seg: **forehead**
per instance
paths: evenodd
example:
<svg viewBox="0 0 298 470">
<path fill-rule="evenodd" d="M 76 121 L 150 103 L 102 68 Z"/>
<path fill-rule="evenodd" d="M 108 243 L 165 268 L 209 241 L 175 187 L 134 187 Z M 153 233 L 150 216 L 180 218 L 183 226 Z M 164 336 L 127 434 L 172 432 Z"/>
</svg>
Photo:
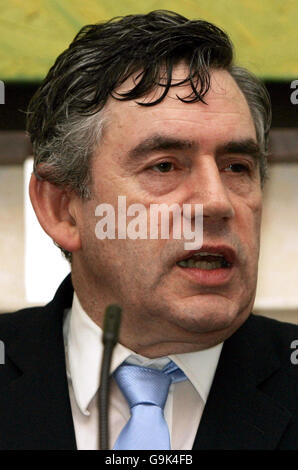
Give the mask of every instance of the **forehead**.
<svg viewBox="0 0 298 470">
<path fill-rule="evenodd" d="M 118 101 L 111 97 L 105 108 L 108 118 L 107 133 L 111 135 L 117 130 L 121 135 L 126 130 L 130 129 L 127 139 L 134 140 L 145 136 L 151 131 L 163 131 L 175 133 L 197 133 L 202 139 L 202 134 L 209 135 L 216 130 L 219 139 L 222 132 L 222 138 L 228 132 L 233 132 L 235 137 L 255 137 L 255 129 L 247 101 L 231 75 L 226 70 L 213 70 L 210 74 L 211 78 L 209 91 L 204 98 L 205 104 L 200 102 L 186 103 L 178 99 L 177 95 L 181 98 L 187 97 L 192 91 L 189 84 L 185 84 L 171 87 L 165 98 L 158 104 L 151 106 L 140 106 L 136 101 L 143 103 L 149 103 L 157 100 L 164 91 L 164 87 L 158 86 L 147 95 L 135 101 Z M 185 65 L 179 64 L 173 71 L 172 84 L 178 83 L 187 76 L 188 70 Z M 135 77 L 131 77 L 116 91 L 120 92 L 127 91 L 135 85 Z"/>
</svg>

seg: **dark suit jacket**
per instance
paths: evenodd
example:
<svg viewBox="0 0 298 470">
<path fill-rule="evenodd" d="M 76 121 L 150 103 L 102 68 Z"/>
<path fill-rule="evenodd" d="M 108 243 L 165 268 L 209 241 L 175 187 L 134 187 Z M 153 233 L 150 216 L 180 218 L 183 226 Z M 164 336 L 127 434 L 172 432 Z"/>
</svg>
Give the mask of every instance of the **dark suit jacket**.
<svg viewBox="0 0 298 470">
<path fill-rule="evenodd" d="M 241 328 L 230 338 L 225 341 L 215 376 L 194 444 L 194 449 L 298 449 L 298 366 L 291 363 L 291 342 L 298 338 L 298 326 L 251 315 Z M 0 449 L 76 449 L 76 444 L 65 367 L 63 335 L 62 329 L 64 309 L 72 306 L 73 290 L 69 275 L 60 286 L 53 300 L 44 307 L 30 308 L 14 313 L 0 315 L 0 339 L 5 343 L 5 364 L 0 366 Z"/>
</svg>

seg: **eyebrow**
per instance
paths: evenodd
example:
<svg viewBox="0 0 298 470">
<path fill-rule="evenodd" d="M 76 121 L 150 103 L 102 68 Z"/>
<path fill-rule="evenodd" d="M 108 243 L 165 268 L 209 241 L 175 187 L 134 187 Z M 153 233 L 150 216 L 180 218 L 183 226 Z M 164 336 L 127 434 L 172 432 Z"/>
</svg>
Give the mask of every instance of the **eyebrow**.
<svg viewBox="0 0 298 470">
<path fill-rule="evenodd" d="M 256 162 L 260 160 L 263 154 L 261 150 L 260 146 L 253 138 L 246 139 L 237 141 L 231 141 L 216 148 L 216 156 L 218 157 L 222 155 L 231 154 L 238 154 L 251 156 Z"/>
<path fill-rule="evenodd" d="M 156 134 L 154 134 L 141 142 L 135 147 L 128 152 L 127 159 L 131 161 L 141 161 L 147 158 L 148 155 L 155 152 L 159 152 L 167 150 L 197 151 L 199 149 L 199 145 L 197 141 L 177 138 L 171 136 L 167 136 Z M 228 154 L 238 154 L 251 156 L 255 161 L 259 161 L 262 155 L 261 149 L 258 143 L 252 138 L 240 140 L 233 140 L 217 147 L 215 153 L 216 157 Z"/>
<path fill-rule="evenodd" d="M 151 136 L 138 144 L 138 145 L 129 151 L 128 155 L 128 159 L 135 160 L 141 160 L 145 158 L 148 154 L 160 151 L 169 150 L 197 150 L 198 146 L 197 142 L 190 140 L 185 139 L 181 139 L 169 136 L 162 136 L 158 134 Z"/>
</svg>

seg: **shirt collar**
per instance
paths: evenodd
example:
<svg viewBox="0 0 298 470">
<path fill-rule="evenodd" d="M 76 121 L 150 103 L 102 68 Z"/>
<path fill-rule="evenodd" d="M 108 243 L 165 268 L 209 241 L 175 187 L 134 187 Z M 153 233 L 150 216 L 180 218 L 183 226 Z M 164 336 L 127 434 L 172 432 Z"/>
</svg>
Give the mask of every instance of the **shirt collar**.
<svg viewBox="0 0 298 470">
<path fill-rule="evenodd" d="M 71 380 L 76 401 L 82 413 L 87 416 L 89 415 L 88 407 L 90 402 L 96 393 L 99 387 L 100 368 L 103 351 L 102 338 L 102 330 L 88 315 L 83 309 L 75 292 L 74 293 L 73 302 L 64 324 L 64 336 L 66 351 L 68 374 Z M 192 383 L 202 399 L 206 402 L 216 369 L 223 344 L 222 343 L 206 350 L 169 356 L 181 369 Z M 152 367 L 161 368 L 170 360 L 165 357 L 152 360 L 139 355 L 117 342 L 114 349 L 111 366 L 111 374 L 124 361 L 129 359 L 129 362 Z"/>
</svg>

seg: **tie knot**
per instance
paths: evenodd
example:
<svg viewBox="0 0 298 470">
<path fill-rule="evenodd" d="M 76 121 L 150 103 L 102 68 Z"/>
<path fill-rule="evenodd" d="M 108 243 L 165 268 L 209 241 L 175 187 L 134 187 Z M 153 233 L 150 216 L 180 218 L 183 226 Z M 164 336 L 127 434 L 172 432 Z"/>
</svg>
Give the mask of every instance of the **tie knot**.
<svg viewBox="0 0 298 470">
<path fill-rule="evenodd" d="M 126 399 L 130 408 L 140 404 L 148 404 L 155 405 L 163 409 L 167 399 L 170 383 L 185 380 L 186 378 L 182 371 L 171 361 L 163 370 L 159 370 L 125 363 L 118 367 L 114 373 L 114 377 Z"/>
</svg>

